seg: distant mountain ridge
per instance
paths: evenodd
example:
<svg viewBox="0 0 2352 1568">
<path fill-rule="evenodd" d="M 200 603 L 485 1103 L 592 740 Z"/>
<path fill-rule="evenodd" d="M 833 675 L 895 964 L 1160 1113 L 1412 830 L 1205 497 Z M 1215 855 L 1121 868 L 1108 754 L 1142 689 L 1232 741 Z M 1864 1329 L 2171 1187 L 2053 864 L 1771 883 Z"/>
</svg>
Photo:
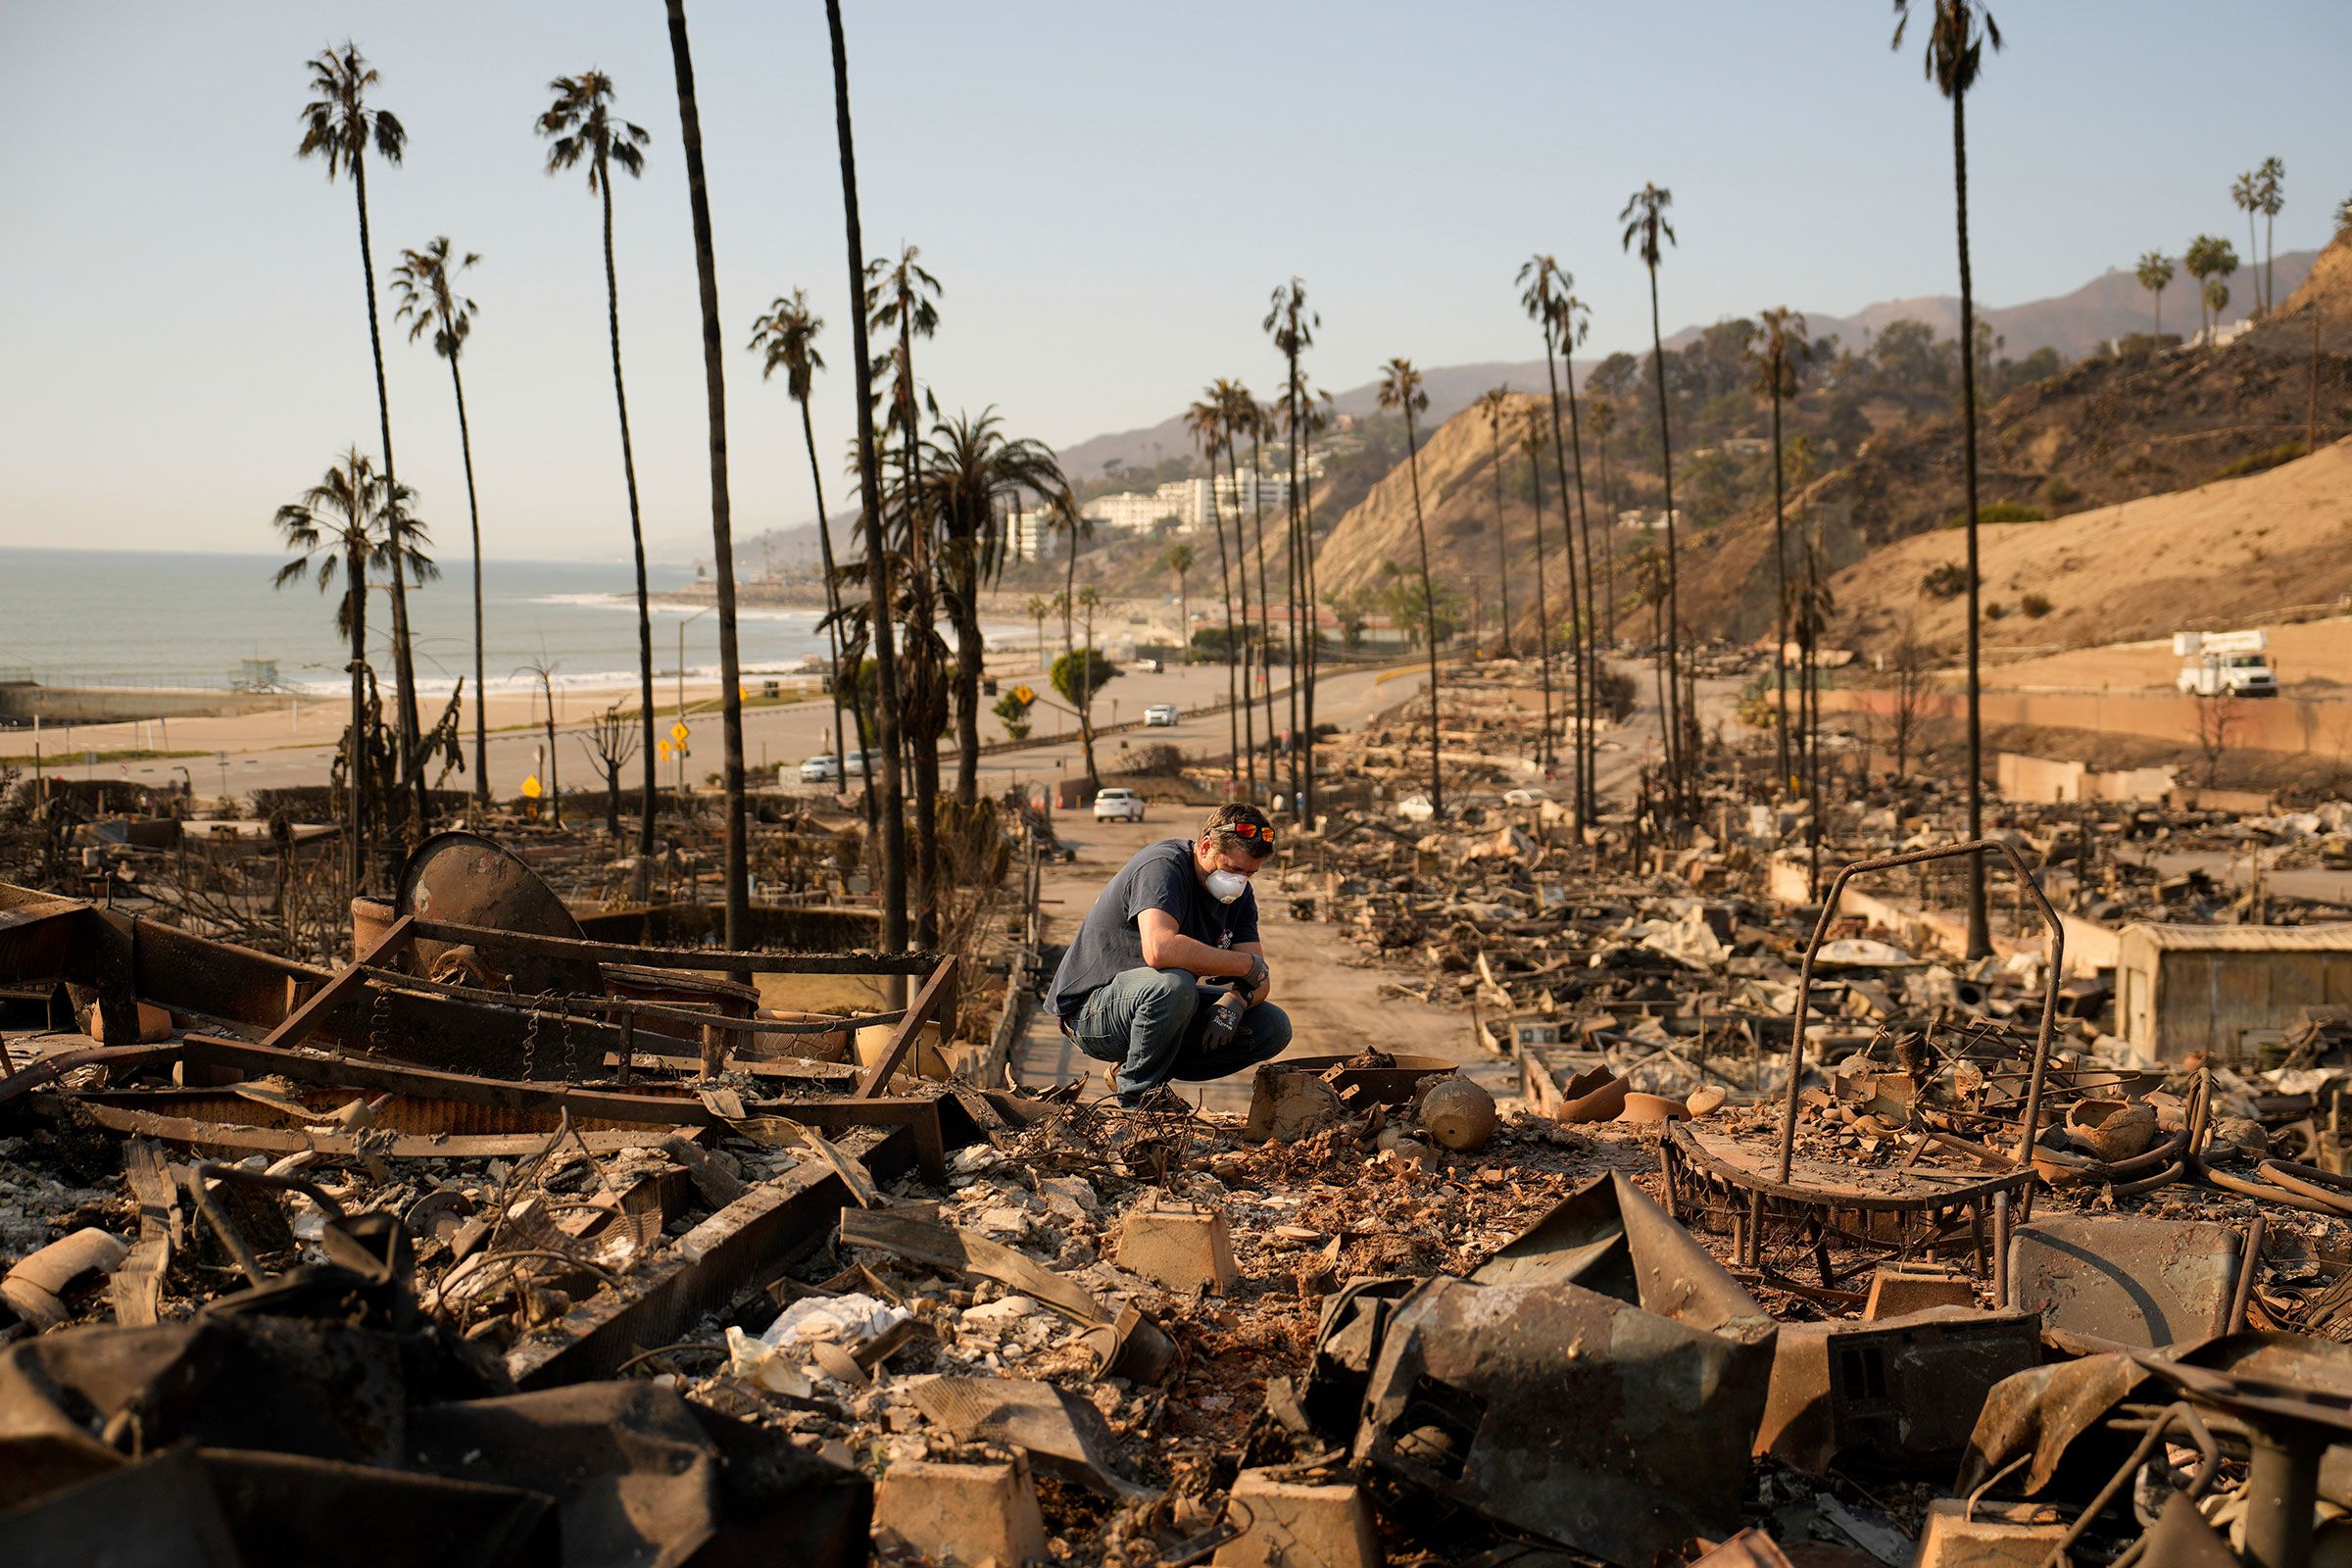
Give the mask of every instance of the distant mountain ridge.
<svg viewBox="0 0 2352 1568">
<path fill-rule="evenodd" d="M 2003 353 L 2017 359 L 2044 346 L 2054 347 L 2070 361 L 2079 360 L 2106 340 L 2151 329 L 2152 300 L 2130 270 L 2114 269 L 2067 294 L 2006 307 L 1979 306 L 1979 317 L 2005 340 Z M 1194 452 L 1180 413 L 1151 426 L 1096 436 L 1057 451 L 1064 469 L 1074 477 L 1101 475 L 1106 463 L 1143 467 Z M 1531 393 L 1545 387 L 1545 362 L 1540 360 L 1424 368 L 1424 386 L 1431 401 L 1427 428 L 1435 429 L 1496 384 Z M 1924 321 L 1942 339 L 1957 335 L 1959 304 L 1956 294 L 1876 302 L 1845 318 L 1823 312 L 1805 312 L 1811 336 L 1838 335 L 1845 347 L 1858 350 L 1888 323 L 1906 318 Z M 2165 293 L 2167 330 L 2196 323 L 2193 281 L 2183 272 Z M 2309 250 L 2280 253 L 2275 261 L 2280 300 L 2300 285 L 2320 252 Z M 1334 405 L 1342 414 L 1368 415 L 1377 409 L 1377 383 L 1368 382 L 1335 395 Z M 2248 315 L 2253 292 L 2242 269 L 2230 281 L 2232 303 L 2223 316 L 2224 324 Z M 1665 339 L 1668 348 L 1682 348 L 1701 335 L 1705 327 L 1691 324 Z M 1578 359 L 1574 368 L 1580 385 L 1599 360 Z"/>
</svg>

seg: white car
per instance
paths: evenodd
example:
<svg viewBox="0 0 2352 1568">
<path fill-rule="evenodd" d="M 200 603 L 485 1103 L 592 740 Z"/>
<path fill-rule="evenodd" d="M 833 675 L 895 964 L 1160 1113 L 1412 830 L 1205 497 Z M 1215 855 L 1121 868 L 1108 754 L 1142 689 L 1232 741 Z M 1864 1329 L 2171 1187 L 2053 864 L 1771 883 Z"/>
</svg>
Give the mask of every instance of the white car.
<svg viewBox="0 0 2352 1568">
<path fill-rule="evenodd" d="M 1177 706 L 1172 704 L 1159 704 L 1149 707 L 1145 711 L 1144 720 L 1147 727 L 1173 727 L 1179 722 L 1180 711 Z"/>
<path fill-rule="evenodd" d="M 1094 816 L 1097 822 L 1118 820 L 1140 822 L 1145 819 L 1146 803 L 1144 797 L 1133 789 L 1113 787 L 1101 790 L 1094 801 Z"/>
<path fill-rule="evenodd" d="M 848 754 L 843 760 L 842 772 L 844 779 L 852 777 L 862 778 L 867 770 L 867 758 L 865 752 Z"/>
<path fill-rule="evenodd" d="M 809 758 L 801 764 L 800 777 L 803 783 L 823 783 L 839 781 L 843 775 L 841 760 L 830 753 Z"/>
</svg>

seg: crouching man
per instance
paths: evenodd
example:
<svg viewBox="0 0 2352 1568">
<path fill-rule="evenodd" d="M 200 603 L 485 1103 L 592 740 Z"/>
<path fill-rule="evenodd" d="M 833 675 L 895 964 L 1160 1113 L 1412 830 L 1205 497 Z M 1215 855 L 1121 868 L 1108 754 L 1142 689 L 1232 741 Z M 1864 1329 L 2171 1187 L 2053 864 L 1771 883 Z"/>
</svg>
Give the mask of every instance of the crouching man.
<svg viewBox="0 0 2352 1568">
<path fill-rule="evenodd" d="M 1271 981 L 1259 939 L 1258 914 L 1251 879 L 1273 851 L 1272 825 L 1255 806 L 1237 804 L 1215 808 L 1195 838 L 1162 840 L 1142 850 L 1114 876 L 1096 901 L 1058 966 L 1049 1000 L 1065 1035 L 1088 1056 L 1116 1065 L 1112 1076 L 1120 1105 L 1135 1108 L 1172 1099 L 1162 1087 L 1170 1080 L 1202 1081 L 1231 1075 L 1278 1055 L 1291 1040 L 1292 1026 L 1284 1011 L 1266 1002 Z M 1249 1004 L 1229 1041 L 1212 1048 L 1204 1040 L 1218 999 L 1236 984 Z"/>
</svg>

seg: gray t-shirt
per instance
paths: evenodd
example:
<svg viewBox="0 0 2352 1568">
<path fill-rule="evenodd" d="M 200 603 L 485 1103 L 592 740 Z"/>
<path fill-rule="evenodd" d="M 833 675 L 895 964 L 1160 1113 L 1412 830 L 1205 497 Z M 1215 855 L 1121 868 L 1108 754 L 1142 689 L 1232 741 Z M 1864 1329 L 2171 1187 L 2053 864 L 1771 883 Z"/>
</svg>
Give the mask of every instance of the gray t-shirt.
<svg viewBox="0 0 2352 1568">
<path fill-rule="evenodd" d="M 1048 1002 L 1057 1016 L 1073 1017 L 1091 994 L 1123 971 L 1144 966 L 1138 915 L 1147 908 L 1159 908 L 1175 919 L 1180 933 L 1213 947 L 1228 948 L 1259 940 L 1254 890 L 1247 890 L 1229 906 L 1209 895 L 1196 870 L 1191 840 L 1179 838 L 1154 843 L 1138 853 L 1110 881 L 1092 906 L 1058 966 Z"/>
</svg>

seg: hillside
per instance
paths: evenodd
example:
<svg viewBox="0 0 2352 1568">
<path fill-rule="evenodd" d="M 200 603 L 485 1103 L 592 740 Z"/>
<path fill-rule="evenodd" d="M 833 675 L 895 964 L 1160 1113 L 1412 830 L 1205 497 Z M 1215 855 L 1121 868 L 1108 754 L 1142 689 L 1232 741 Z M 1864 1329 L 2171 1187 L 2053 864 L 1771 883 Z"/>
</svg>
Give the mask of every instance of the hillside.
<svg viewBox="0 0 2352 1568">
<path fill-rule="evenodd" d="M 1979 530 L 1986 645 L 2082 646 L 2167 637 L 2177 629 L 2261 624 L 2286 607 L 2325 604 L 2352 591 L 2352 437 L 2297 461 L 2255 474 L 2074 514 L 2056 521 L 1987 525 Z M 1963 532 L 1938 530 L 1891 544 L 1836 574 L 1832 589 L 1838 606 L 1850 609 L 1837 635 L 1859 647 L 1885 649 L 1909 618 L 1921 640 L 1941 648 L 1957 647 L 1965 633 L 1963 597 L 1936 598 L 1921 586 L 1936 567 L 1964 561 Z M 2025 609 L 2030 594 L 2048 607 L 2037 615 Z M 2046 668 L 2065 666 L 2063 659 L 2038 662 Z"/>
<path fill-rule="evenodd" d="M 1514 623 L 1531 628 L 1539 568 L 1555 612 L 1568 604 L 1560 504 L 1554 466 L 1547 454 L 1543 474 L 1544 559 L 1539 566 L 1529 461 L 1518 437 L 1532 410 L 1547 420 L 1548 398 L 1529 396 L 1509 399 L 1503 422 L 1501 541 L 1496 540 L 1495 449 L 1487 421 L 1477 411 L 1466 411 L 1424 435 L 1419 457 L 1420 483 L 1434 575 L 1468 608 L 1474 600 L 1483 605 L 1482 620 L 1491 625 L 1502 601 L 1505 575 Z M 1409 574 L 1419 569 L 1410 470 L 1400 464 L 1337 523 L 1322 545 L 1317 568 L 1325 598 L 1382 585 L 1388 563 Z M 1613 557 L 1623 578 L 1623 539 L 1608 542 L 1597 528 L 1593 537 L 1594 566 L 1607 578 L 1603 556 Z M 1596 518 L 1603 513 L 1588 431 L 1587 502 Z"/>
<path fill-rule="evenodd" d="M 2091 358 L 2015 391 L 1985 412 L 1979 428 L 1980 505 L 2029 508 L 2054 517 L 2198 487 L 2229 467 L 2304 438 L 2312 385 L 2310 318 L 2301 309 L 2286 309 L 2223 348 Z M 1947 526 L 1964 512 L 1959 418 L 1949 414 L 1880 432 L 1862 445 L 1854 462 L 1817 480 L 1797 498 L 1800 510 L 1819 522 L 1830 561 L 1841 569 L 1877 549 Z M 1683 618 L 1697 627 L 1740 639 L 1753 638 L 1771 625 L 1770 508 L 1758 507 L 1691 540 L 1682 572 Z M 2323 439 L 2352 426 L 2352 239 L 2340 239 L 2324 254 L 2322 275 L 2294 297 L 2328 313 L 2319 362 L 2318 417 Z"/>
<path fill-rule="evenodd" d="M 1979 306 L 1979 317 L 2005 340 L 2005 353 L 2021 358 L 2043 346 L 2053 348 L 2070 360 L 2082 359 L 2107 340 L 2150 329 L 2151 300 L 2129 270 L 2113 270 L 2066 294 L 2010 306 Z M 1194 453 L 1179 412 L 1153 425 L 1101 435 L 1060 448 L 1057 455 L 1072 477 L 1102 475 L 1106 466 L 1147 467 Z M 1933 296 L 1871 303 L 1845 316 L 1818 310 L 1805 312 L 1813 335 L 1839 335 L 1845 348 L 1860 352 L 1870 337 L 1897 319 L 1920 320 L 1947 339 L 1957 334 L 1958 297 Z M 1433 428 L 1467 408 L 1489 388 L 1502 384 L 1532 394 L 1545 386 L 1543 360 L 1424 368 Z M 2297 250 L 2277 257 L 2276 275 L 2282 294 L 2298 287 L 2321 253 Z M 1334 396 L 1334 405 L 1342 414 L 1368 415 L 1376 408 L 1376 383 L 1368 381 Z M 2163 301 L 2169 330 L 2195 319 L 2195 308 L 2184 285 L 2177 282 Z M 2224 323 L 2243 318 L 2252 292 L 2241 272 L 2229 280 L 2234 304 L 2223 316 Z M 1668 349 L 1683 349 L 1704 335 L 1704 325 L 1687 325 L 1665 339 Z M 1579 387 L 1598 360 L 1583 359 L 1575 362 Z M 1271 394 L 1276 367 L 1258 392 Z"/>
</svg>

